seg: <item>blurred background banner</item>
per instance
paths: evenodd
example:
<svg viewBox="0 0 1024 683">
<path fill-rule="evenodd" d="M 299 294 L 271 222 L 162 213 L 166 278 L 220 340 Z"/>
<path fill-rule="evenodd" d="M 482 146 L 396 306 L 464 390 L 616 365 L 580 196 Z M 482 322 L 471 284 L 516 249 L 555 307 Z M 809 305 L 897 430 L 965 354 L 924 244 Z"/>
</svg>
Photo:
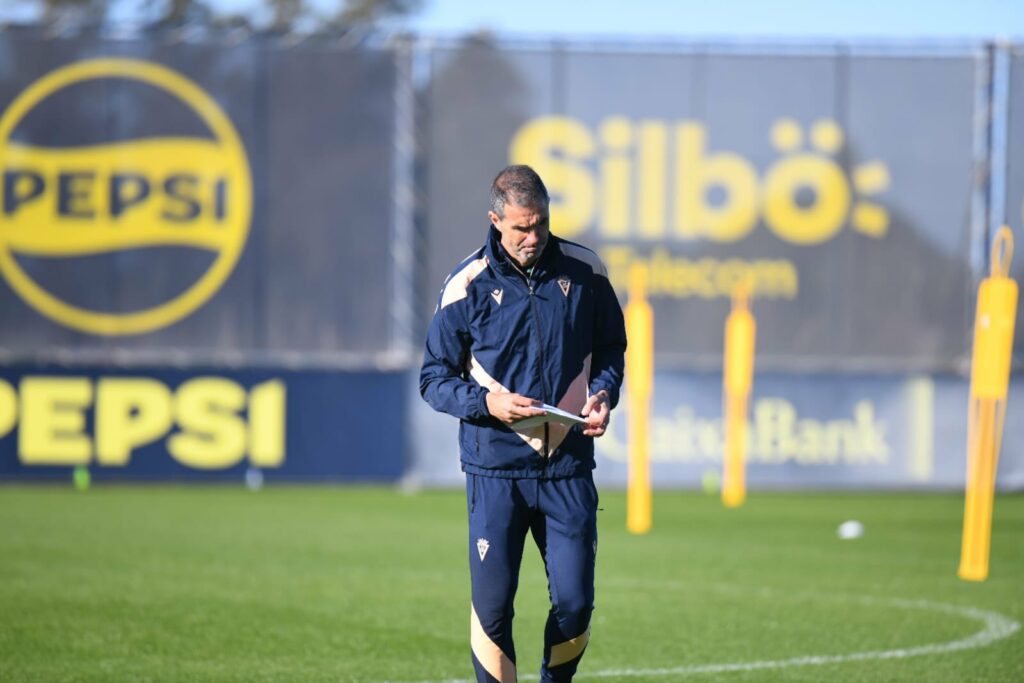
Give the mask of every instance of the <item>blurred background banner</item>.
<svg viewBox="0 0 1024 683">
<path fill-rule="evenodd" d="M 756 375 L 750 404 L 747 481 L 751 489 L 917 489 L 958 490 L 964 485 L 969 380 L 952 374 L 860 374 L 760 372 Z M 722 416 L 722 378 L 718 372 L 656 371 L 650 435 L 652 483 L 657 488 L 693 488 L 707 485 L 716 491 L 720 480 L 724 439 Z M 420 437 L 410 445 L 414 452 L 412 476 L 428 485 L 455 486 L 463 479 L 458 466 L 457 425 L 416 402 L 411 407 L 412 432 Z M 595 480 L 601 485 L 620 489 L 627 482 L 627 398 L 625 394 L 612 416 L 608 434 L 595 442 L 597 458 Z M 997 481 L 1000 490 L 1024 490 L 1024 423 L 1007 419 Z M 1019 381 L 1012 383 L 1008 403 L 1011 407 L 1024 399 Z"/>
<path fill-rule="evenodd" d="M 0 370 L 0 478 L 67 479 L 69 467 L 89 465 L 96 480 L 241 480 L 251 471 L 258 471 L 258 481 L 395 481 L 406 469 L 404 431 L 394 428 L 407 420 L 403 397 L 404 373 L 376 371 L 330 371 L 251 370 L 87 367 L 71 369 L 43 365 L 29 369 L 7 368 Z M 375 418 L 366 419 L 368 409 Z"/>
<path fill-rule="evenodd" d="M 749 481 L 753 487 L 956 488 L 963 485 L 968 383 L 960 373 L 969 363 L 975 289 L 988 270 L 987 235 L 999 219 L 989 214 L 990 196 L 1006 174 L 1005 166 L 986 173 L 991 158 L 1018 166 L 1023 141 L 994 135 L 995 130 L 1024 131 L 1024 119 L 1007 122 L 1005 109 L 989 115 L 989 102 L 1013 74 L 1010 115 L 1024 117 L 1024 81 L 1017 51 L 1007 71 L 1008 49 L 988 47 L 765 47 L 676 45 L 661 50 L 594 48 L 571 44 L 518 46 L 477 40 L 429 50 L 431 78 L 424 99 L 427 272 L 432 285 L 420 307 L 432 311 L 438 287 L 453 264 L 453 243 L 460 256 L 483 244 L 486 195 L 476 188 L 506 163 L 529 163 L 540 171 L 552 194 L 552 230 L 601 253 L 622 301 L 630 265 L 646 265 L 655 320 L 656 377 L 651 444 L 654 485 L 696 487 L 722 468 L 721 367 L 724 321 L 734 285 L 752 277 L 758 326 L 757 369 L 752 400 Z M 456 484 L 455 425 L 414 403 L 413 432 L 430 437 L 414 444 L 416 475 L 429 482 Z M 599 482 L 622 487 L 627 478 L 624 402 L 607 437 L 597 441 Z M 1024 442 L 1024 433 L 1009 426 L 998 480 L 1002 488 L 1024 487 L 1024 462 L 1009 444 Z M 1008 203 L 1024 201 L 1024 171 Z"/>
<path fill-rule="evenodd" d="M 552 190 L 553 231 L 601 253 L 623 303 L 629 266 L 644 264 L 655 317 L 656 378 L 652 456 L 657 486 L 697 486 L 720 467 L 722 331 L 733 286 L 750 277 L 758 331 L 749 477 L 751 486 L 953 488 L 963 486 L 974 289 L 989 269 L 988 238 L 1004 220 L 1024 240 L 1024 51 L 985 43 L 946 47 L 672 45 L 661 47 L 409 39 L 349 46 L 264 40 L 217 41 L 119 40 L 0 31 L 0 157 L 3 167 L 0 236 L 0 477 L 62 476 L 80 463 L 106 478 L 239 478 L 252 467 L 272 478 L 339 481 L 411 479 L 438 485 L 460 484 L 455 419 L 435 413 L 418 398 L 419 347 L 442 282 L 454 264 L 484 242 L 489 181 L 507 163 L 531 163 Z M 626 481 L 624 403 L 598 447 L 600 482 L 618 487 Z M 1008 419 L 999 485 L 1024 489 L 1024 433 Z M 1009 408 L 1022 400 L 1016 375 Z M 1019 255 L 1012 274 L 1024 275 Z"/>
<path fill-rule="evenodd" d="M 646 264 L 655 318 L 658 368 L 716 367 L 721 359 L 723 318 L 735 283 L 750 276 L 759 320 L 758 363 L 762 369 L 950 370 L 969 353 L 969 319 L 974 280 L 970 247 L 984 232 L 983 182 L 987 128 L 978 123 L 987 98 L 989 53 L 983 47 L 937 52 L 927 50 L 686 48 L 652 53 L 564 48 L 506 49 L 480 42 L 431 52 L 432 79 L 427 97 L 427 204 L 430 247 L 426 266 L 437 287 L 452 266 L 452 247 L 466 253 L 483 242 L 486 225 L 482 180 L 507 163 L 530 163 L 543 175 L 553 196 L 552 231 L 601 253 L 621 296 L 631 264 Z"/>
<path fill-rule="evenodd" d="M 801 375 L 762 373 L 757 376 L 751 401 L 748 441 L 748 482 L 762 488 L 953 489 L 963 486 L 967 422 L 964 401 L 968 383 L 952 375 Z M 657 377 L 651 432 L 652 477 L 659 486 L 693 486 L 709 477 L 716 482 L 721 468 L 724 438 L 721 403 L 721 377 L 716 373 L 661 372 Z M 598 441 L 599 466 L 594 476 L 604 483 L 624 481 L 627 473 L 626 414 L 619 411 L 608 437 Z M 1006 489 L 1024 488 L 1024 459 L 1007 451 L 998 473 L 1000 486 Z M 1008 443 L 1024 442 L 1024 426 L 1008 421 L 1005 437 Z M 1024 401 L 1024 393 L 1016 386 L 1008 401 Z"/>
<path fill-rule="evenodd" d="M 398 52 L 369 49 L 280 49 L 251 40 L 237 46 L 80 38 L 56 40 L 0 31 L 0 153 L 4 154 L 5 192 L 0 319 L 3 353 L 15 361 L 84 359 L 91 362 L 207 362 L 378 366 L 400 350 L 394 328 L 397 274 L 393 246 Z"/>
</svg>

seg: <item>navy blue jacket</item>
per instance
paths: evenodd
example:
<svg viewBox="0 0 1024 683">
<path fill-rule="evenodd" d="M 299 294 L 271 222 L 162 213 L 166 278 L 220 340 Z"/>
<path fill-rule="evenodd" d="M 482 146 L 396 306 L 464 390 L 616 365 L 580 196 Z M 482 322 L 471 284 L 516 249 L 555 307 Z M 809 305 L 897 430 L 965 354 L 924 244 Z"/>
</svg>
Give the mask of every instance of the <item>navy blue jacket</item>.
<svg viewBox="0 0 1024 683">
<path fill-rule="evenodd" d="M 516 429 L 489 415 L 485 398 L 488 391 L 511 391 L 579 414 L 589 395 L 606 389 L 613 407 L 617 404 L 622 381 L 626 339 L 622 312 L 602 262 L 592 250 L 551 235 L 529 278 L 511 260 L 500 243 L 500 234 L 492 225 L 486 244 L 457 266 L 447 279 L 428 331 L 420 382 L 421 395 L 433 408 L 460 418 L 460 453 L 464 471 L 487 476 L 527 478 L 553 478 L 574 476 L 594 469 L 594 439 L 583 435 L 580 428 L 551 423 Z"/>
</svg>

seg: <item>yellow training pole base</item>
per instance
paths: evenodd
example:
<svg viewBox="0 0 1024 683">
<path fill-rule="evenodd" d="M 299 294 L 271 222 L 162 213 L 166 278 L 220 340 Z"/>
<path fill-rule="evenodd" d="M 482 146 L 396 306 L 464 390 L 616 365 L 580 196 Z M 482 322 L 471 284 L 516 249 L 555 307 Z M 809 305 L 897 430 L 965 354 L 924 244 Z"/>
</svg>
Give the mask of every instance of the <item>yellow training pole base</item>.
<svg viewBox="0 0 1024 683">
<path fill-rule="evenodd" d="M 630 406 L 629 429 L 631 435 L 627 498 L 627 530 L 634 534 L 647 534 L 652 526 L 652 501 L 649 456 L 649 397 L 641 395 L 630 395 Z"/>
<path fill-rule="evenodd" d="M 639 488 L 629 494 L 627 521 L 627 530 L 633 534 L 640 535 L 648 533 L 652 527 L 652 516 L 651 512 L 652 504 L 650 490 L 648 486 L 647 488 Z"/>
<path fill-rule="evenodd" d="M 735 490 L 730 488 L 723 488 L 722 495 L 722 501 L 725 507 L 732 508 L 738 508 L 745 502 L 746 496 L 746 491 L 738 487 Z"/>
<path fill-rule="evenodd" d="M 746 496 L 745 491 L 732 492 L 723 490 L 722 500 L 725 507 L 732 508 L 740 508 L 745 501 Z"/>
<path fill-rule="evenodd" d="M 723 482 L 721 497 L 724 507 L 735 508 L 741 506 L 746 498 L 746 485 L 745 481 L 746 467 L 746 417 L 748 401 L 745 394 L 738 395 L 727 393 L 725 422 L 726 426 L 726 433 L 724 453 Z"/>
<path fill-rule="evenodd" d="M 974 407 L 976 412 L 971 417 L 971 435 L 969 471 L 965 499 L 961 560 L 958 575 L 962 580 L 983 581 L 988 578 L 996 464 L 998 454 L 996 450 L 997 404 L 995 399 L 978 399 Z"/>
</svg>

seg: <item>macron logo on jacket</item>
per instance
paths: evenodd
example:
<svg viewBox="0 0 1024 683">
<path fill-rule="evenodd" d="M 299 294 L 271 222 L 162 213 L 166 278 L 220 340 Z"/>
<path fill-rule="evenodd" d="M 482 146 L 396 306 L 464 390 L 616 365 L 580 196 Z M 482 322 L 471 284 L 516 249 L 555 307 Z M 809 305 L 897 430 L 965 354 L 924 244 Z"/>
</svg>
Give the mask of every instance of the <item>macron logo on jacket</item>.
<svg viewBox="0 0 1024 683">
<path fill-rule="evenodd" d="M 556 422 L 522 429 L 506 425 L 489 415 L 485 399 L 488 391 L 519 393 L 579 414 L 590 394 L 606 389 L 613 405 L 617 404 L 623 373 L 623 358 L 626 342 L 622 313 L 602 262 L 592 250 L 551 235 L 529 278 L 505 254 L 498 231 L 491 226 L 486 244 L 458 265 L 446 281 L 428 331 L 420 384 L 421 394 L 433 408 L 460 418 L 460 451 L 463 469 L 477 474 L 511 477 L 567 477 L 593 469 L 593 439 Z"/>
</svg>

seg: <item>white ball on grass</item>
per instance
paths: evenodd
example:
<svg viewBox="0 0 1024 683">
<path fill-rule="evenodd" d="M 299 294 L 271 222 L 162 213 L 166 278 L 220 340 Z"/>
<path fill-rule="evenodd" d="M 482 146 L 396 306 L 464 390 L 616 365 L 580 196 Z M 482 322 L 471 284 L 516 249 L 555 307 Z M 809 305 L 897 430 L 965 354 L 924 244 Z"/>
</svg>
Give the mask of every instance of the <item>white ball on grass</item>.
<svg viewBox="0 0 1024 683">
<path fill-rule="evenodd" d="M 848 520 L 839 525 L 837 531 L 837 535 L 840 539 L 847 540 L 856 539 L 862 537 L 864 533 L 864 525 L 860 522 L 856 520 Z"/>
</svg>

